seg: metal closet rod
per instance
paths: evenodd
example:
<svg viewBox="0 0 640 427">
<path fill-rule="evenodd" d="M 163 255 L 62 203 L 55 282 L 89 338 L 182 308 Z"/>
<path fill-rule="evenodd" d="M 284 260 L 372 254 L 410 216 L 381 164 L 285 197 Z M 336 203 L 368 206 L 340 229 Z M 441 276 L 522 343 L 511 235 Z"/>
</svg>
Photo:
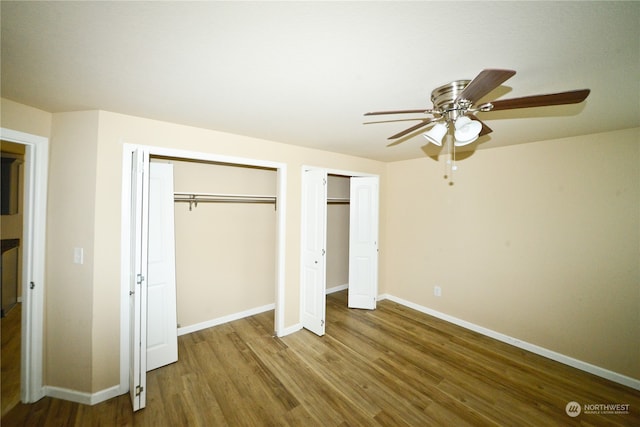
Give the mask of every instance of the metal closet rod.
<svg viewBox="0 0 640 427">
<path fill-rule="evenodd" d="M 327 199 L 327 203 L 332 204 L 348 204 L 350 203 L 350 199 L 348 198 L 328 197 Z"/>
<path fill-rule="evenodd" d="M 277 204 L 277 196 L 254 195 L 238 194 L 203 193 L 192 193 L 176 192 L 174 195 L 174 202 L 189 203 L 189 211 L 199 203 L 270 203 Z M 327 203 L 332 204 L 349 204 L 350 202 L 349 198 L 331 198 L 327 198 Z"/>
<path fill-rule="evenodd" d="M 197 207 L 198 203 L 271 203 L 276 204 L 277 199 L 276 196 L 255 195 L 237 194 L 204 193 L 189 193 L 178 192 L 174 193 L 174 202 L 189 203 L 189 210 L 192 210 L 193 207 Z"/>
</svg>

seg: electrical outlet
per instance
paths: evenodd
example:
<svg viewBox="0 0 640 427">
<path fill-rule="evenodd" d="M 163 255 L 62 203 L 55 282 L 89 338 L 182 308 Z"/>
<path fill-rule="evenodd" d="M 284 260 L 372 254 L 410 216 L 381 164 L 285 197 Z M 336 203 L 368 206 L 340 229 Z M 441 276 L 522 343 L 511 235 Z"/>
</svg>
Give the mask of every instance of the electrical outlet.
<svg viewBox="0 0 640 427">
<path fill-rule="evenodd" d="M 434 296 L 440 297 L 442 295 L 442 291 L 440 286 L 434 286 Z"/>
</svg>

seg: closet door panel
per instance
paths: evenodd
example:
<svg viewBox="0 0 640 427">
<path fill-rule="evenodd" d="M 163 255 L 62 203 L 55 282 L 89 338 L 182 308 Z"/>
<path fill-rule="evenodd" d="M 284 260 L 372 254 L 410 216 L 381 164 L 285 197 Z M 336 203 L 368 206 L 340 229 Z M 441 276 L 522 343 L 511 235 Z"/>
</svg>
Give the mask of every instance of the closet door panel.
<svg viewBox="0 0 640 427">
<path fill-rule="evenodd" d="M 378 286 L 378 177 L 351 177 L 350 230 L 349 280 L 348 303 L 349 308 L 376 309 Z"/>
<path fill-rule="evenodd" d="M 326 283 L 326 239 L 327 197 L 326 193 L 327 175 L 325 170 L 303 170 L 302 207 L 302 284 L 301 288 L 302 298 L 302 326 L 320 336 L 325 334 L 325 321 L 326 299 L 325 295 Z"/>
<path fill-rule="evenodd" d="M 149 236 L 147 296 L 147 369 L 149 371 L 174 362 L 178 360 L 177 339 L 175 253 L 173 184 L 173 168 L 171 164 L 165 163 L 150 163 L 149 217 Z"/>
</svg>

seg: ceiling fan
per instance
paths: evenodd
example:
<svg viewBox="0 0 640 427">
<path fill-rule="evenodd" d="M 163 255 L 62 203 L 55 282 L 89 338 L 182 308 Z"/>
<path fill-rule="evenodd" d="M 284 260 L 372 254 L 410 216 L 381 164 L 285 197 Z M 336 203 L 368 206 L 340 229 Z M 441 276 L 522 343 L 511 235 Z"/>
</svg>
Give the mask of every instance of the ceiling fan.
<svg viewBox="0 0 640 427">
<path fill-rule="evenodd" d="M 484 69 L 472 80 L 457 80 L 434 89 L 431 94 L 433 108 L 423 109 L 367 112 L 365 116 L 400 114 L 414 114 L 419 113 L 431 115 L 432 117 L 421 119 L 421 122 L 389 137 L 390 140 L 397 139 L 430 125 L 435 125 L 423 135 L 430 142 L 441 147 L 443 138 L 451 127 L 454 132 L 454 145 L 460 147 L 471 143 L 481 136 L 489 133 L 493 130 L 476 117 L 476 113 L 523 108 L 559 105 L 579 103 L 585 100 L 590 93 L 590 89 L 583 89 L 557 93 L 537 95 L 493 101 L 476 105 L 478 101 L 512 77 L 516 72 L 512 70 L 500 69 Z M 402 119 L 393 121 L 415 120 L 417 119 Z"/>
</svg>

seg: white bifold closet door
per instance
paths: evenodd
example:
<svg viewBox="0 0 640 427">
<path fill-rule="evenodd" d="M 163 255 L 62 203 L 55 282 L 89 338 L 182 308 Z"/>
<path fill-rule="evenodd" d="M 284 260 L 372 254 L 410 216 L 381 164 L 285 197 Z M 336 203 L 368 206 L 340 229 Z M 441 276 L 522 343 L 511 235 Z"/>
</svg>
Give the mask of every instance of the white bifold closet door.
<svg viewBox="0 0 640 427">
<path fill-rule="evenodd" d="M 349 242 L 349 271 L 348 304 L 349 308 L 370 309 L 376 309 L 378 286 L 378 187 L 379 178 L 375 176 L 368 177 L 351 177 L 350 182 L 350 219 Z"/>
<path fill-rule="evenodd" d="M 178 361 L 175 255 L 174 205 L 173 165 L 168 163 L 151 163 L 150 167 L 148 259 L 147 302 L 147 371 Z"/>
<path fill-rule="evenodd" d="M 301 289 L 302 297 L 302 311 L 301 315 L 303 327 L 322 337 L 325 332 L 325 323 L 326 301 L 325 295 L 326 281 L 326 259 L 327 195 L 327 172 L 319 169 L 312 169 L 303 171 L 302 183 L 303 187 L 302 192 L 303 201 L 302 206 L 302 285 Z"/>
<path fill-rule="evenodd" d="M 130 342 L 129 391 L 134 411 L 144 408 L 146 404 L 146 371 L 177 361 L 177 337 L 174 226 L 173 219 L 173 171 L 171 165 L 155 163 L 150 164 L 148 150 L 136 149 L 132 154 L 131 195 L 131 260 L 129 296 L 130 300 Z"/>
<path fill-rule="evenodd" d="M 325 334 L 326 296 L 326 244 L 327 222 L 327 171 L 322 169 L 305 169 L 302 178 L 302 245 L 301 256 L 302 260 L 301 287 L 301 322 L 303 327 L 321 336 Z M 379 178 L 375 176 L 355 177 L 351 178 L 350 190 L 349 277 L 348 304 L 349 308 L 376 309 L 378 285 L 378 258 Z"/>
<path fill-rule="evenodd" d="M 130 242 L 131 246 L 130 257 L 129 288 L 129 351 L 129 391 L 133 409 L 135 411 L 146 407 L 146 319 L 147 309 L 146 284 L 144 280 L 147 275 L 148 208 L 149 202 L 148 192 L 149 188 L 149 155 L 148 151 L 137 149 L 132 152 L 131 165 L 131 197 Z"/>
</svg>

